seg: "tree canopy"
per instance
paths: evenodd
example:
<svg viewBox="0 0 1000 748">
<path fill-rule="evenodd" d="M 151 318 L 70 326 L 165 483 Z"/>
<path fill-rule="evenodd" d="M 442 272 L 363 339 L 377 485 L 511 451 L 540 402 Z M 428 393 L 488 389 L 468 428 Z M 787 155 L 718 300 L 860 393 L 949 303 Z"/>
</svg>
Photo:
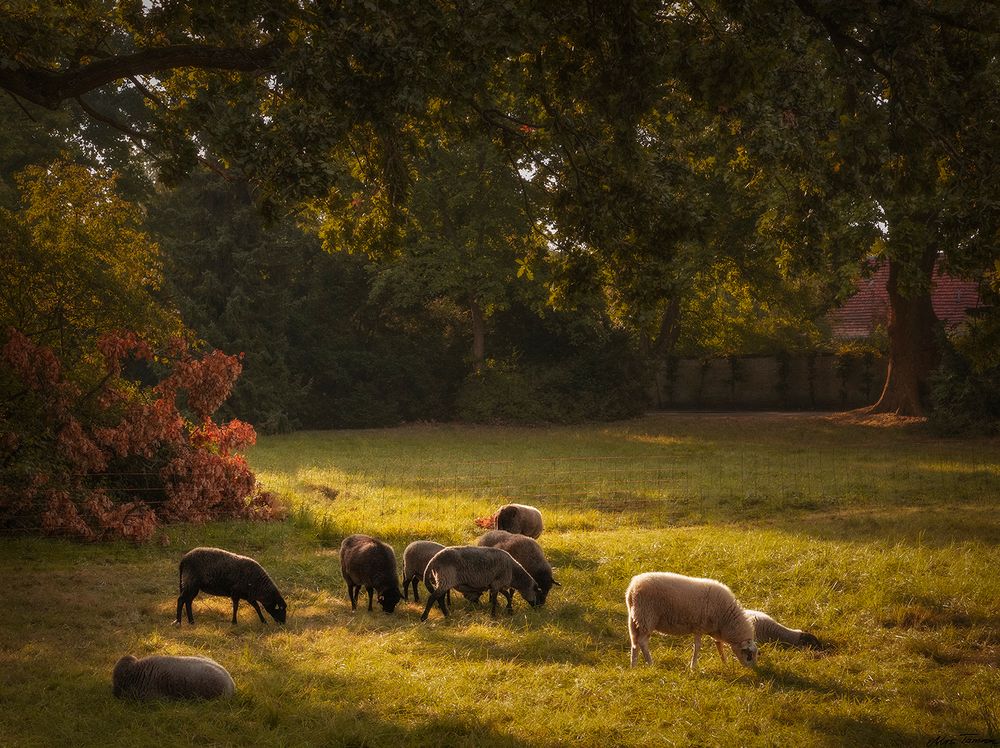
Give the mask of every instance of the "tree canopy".
<svg viewBox="0 0 1000 748">
<path fill-rule="evenodd" d="M 92 1 L 65 6 L 23 2 L 5 6 L 0 21 L 0 85 L 25 107 L 70 108 L 80 138 L 114 161 L 142 164 L 175 185 L 198 164 L 248 189 L 247 196 L 273 220 L 295 214 L 332 248 L 363 254 L 373 263 L 372 287 L 398 309 L 437 298 L 468 309 L 473 361 L 483 367 L 488 316 L 513 304 L 543 311 L 591 310 L 631 334 L 646 357 L 661 358 L 676 345 L 691 309 L 715 309 L 730 330 L 702 331 L 723 349 L 739 344 L 732 331 L 762 325 L 759 314 L 740 315 L 740 298 L 768 307 L 775 333 L 815 317 L 846 293 L 863 260 L 875 253 L 890 263 L 890 368 L 879 408 L 920 413 L 928 403 L 929 377 L 939 358 L 929 292 L 936 261 L 965 277 L 981 277 L 996 259 L 998 232 L 996 169 L 1000 9 L 985 0 L 952 0 L 945 4 L 857 2 L 573 2 L 253 2 L 200 4 Z M 517 284 L 548 287 L 545 293 L 511 299 Z M 713 303 L 712 289 L 725 289 L 730 305 Z"/>
</svg>

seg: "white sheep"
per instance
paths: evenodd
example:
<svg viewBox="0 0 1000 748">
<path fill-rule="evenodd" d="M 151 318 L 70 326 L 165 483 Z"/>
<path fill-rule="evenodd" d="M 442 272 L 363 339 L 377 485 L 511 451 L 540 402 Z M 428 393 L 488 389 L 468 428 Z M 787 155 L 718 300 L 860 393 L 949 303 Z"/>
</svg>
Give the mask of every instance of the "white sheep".
<svg viewBox="0 0 1000 748">
<path fill-rule="evenodd" d="M 754 610 L 746 610 L 746 614 L 751 618 L 754 624 L 755 636 L 755 641 L 759 643 L 780 643 L 795 647 L 819 648 L 821 645 L 818 639 L 812 634 L 801 630 L 788 628 L 780 624 L 767 614 L 763 612 Z"/>
<path fill-rule="evenodd" d="M 113 671 L 113 693 L 116 698 L 141 700 L 164 699 L 205 699 L 231 697 L 235 690 L 234 681 L 226 670 L 216 662 L 208 658 L 195 656 L 173 656 L 159 655 L 138 659 L 131 655 L 126 655 L 117 662 Z"/>
<path fill-rule="evenodd" d="M 543 522 L 541 513 L 536 507 L 520 504 L 507 504 L 502 506 L 492 515 L 476 519 L 475 523 L 480 527 L 499 530 L 503 530 L 513 533 L 525 535 L 532 538 L 538 538 L 543 530 Z"/>
<path fill-rule="evenodd" d="M 695 634 L 695 642 L 690 668 L 696 668 L 702 635 L 707 634 L 714 639 L 720 655 L 725 659 L 722 643 L 728 644 L 741 663 L 747 666 L 756 666 L 758 653 L 752 622 L 729 588 L 718 581 L 665 572 L 649 572 L 633 576 L 626 593 L 626 599 L 631 647 L 631 665 L 635 667 L 638 652 L 641 651 L 647 663 L 652 663 L 648 645 L 650 634 L 654 632 L 666 634 Z"/>
</svg>

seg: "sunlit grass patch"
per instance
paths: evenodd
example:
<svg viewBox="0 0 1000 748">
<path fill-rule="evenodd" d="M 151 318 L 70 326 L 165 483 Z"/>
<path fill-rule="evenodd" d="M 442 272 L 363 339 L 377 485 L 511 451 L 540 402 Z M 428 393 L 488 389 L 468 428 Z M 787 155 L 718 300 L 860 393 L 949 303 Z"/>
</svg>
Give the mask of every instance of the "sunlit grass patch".
<svg viewBox="0 0 1000 748">
<path fill-rule="evenodd" d="M 96 546 L 26 538 L 0 544 L 8 604 L 0 631 L 0 743 L 15 745 L 159 745 L 172 740 L 218 745 L 896 745 L 925 744 L 936 735 L 997 737 L 1000 577 L 994 570 L 999 537 L 996 441 L 941 442 L 917 433 L 863 428 L 817 419 L 657 417 L 608 426 L 520 430 L 441 426 L 264 437 L 250 457 L 265 485 L 290 503 L 289 520 L 270 524 L 227 523 L 167 527 L 167 546 Z M 421 624 L 422 603 L 402 602 L 394 614 L 350 608 L 336 553 L 345 534 L 378 534 L 401 552 L 409 541 L 426 537 L 450 544 L 475 540 L 474 520 L 508 500 L 523 500 L 541 507 L 547 527 L 540 540 L 561 584 L 537 610 L 515 596 L 513 616 L 472 607 L 458 595 L 448 620 L 437 609 Z M 697 672 L 688 672 L 693 637 L 656 636 L 650 644 L 655 665 L 630 669 L 623 591 L 632 575 L 650 569 L 721 578 L 745 604 L 819 636 L 824 648 L 813 651 L 763 645 L 760 669 L 750 671 L 704 647 Z M 195 545 L 216 545 L 252 555 L 270 572 L 290 604 L 288 625 L 261 624 L 250 607 L 241 605 L 238 626 L 230 626 L 230 601 L 201 595 L 194 602 L 195 625 L 173 626 L 179 557 Z M 110 667 L 124 653 L 204 654 L 227 666 L 237 683 L 237 696 L 227 704 L 127 704 L 110 698 Z"/>
</svg>

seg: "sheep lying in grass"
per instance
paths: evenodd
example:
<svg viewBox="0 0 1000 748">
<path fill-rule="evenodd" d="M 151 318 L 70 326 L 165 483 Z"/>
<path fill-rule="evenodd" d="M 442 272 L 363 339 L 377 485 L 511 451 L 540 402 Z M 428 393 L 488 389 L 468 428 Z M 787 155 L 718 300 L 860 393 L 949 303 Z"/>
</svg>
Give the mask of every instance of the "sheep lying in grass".
<svg viewBox="0 0 1000 748">
<path fill-rule="evenodd" d="M 232 696 L 235 689 L 234 681 L 223 667 L 211 659 L 194 656 L 152 656 L 140 659 L 127 654 L 119 660 L 113 670 L 112 683 L 114 696 L 121 699 L 147 700 L 158 699 L 212 699 Z"/>
<path fill-rule="evenodd" d="M 373 591 L 377 592 L 377 599 L 385 613 L 392 613 L 397 604 L 402 598 L 398 580 L 395 553 L 390 545 L 369 536 L 357 534 L 346 537 L 340 546 L 340 558 L 342 574 L 348 586 L 348 591 L 352 606 L 355 611 L 362 586 L 368 592 L 368 610 L 372 611 Z"/>
<path fill-rule="evenodd" d="M 756 666 L 758 651 L 754 638 L 753 623 L 728 587 L 718 581 L 663 572 L 648 572 L 633 577 L 626 592 L 629 631 L 631 644 L 631 665 L 635 667 L 638 652 L 641 651 L 647 663 L 652 663 L 648 645 L 650 634 L 656 632 L 667 634 L 695 634 L 695 642 L 690 668 L 696 668 L 702 635 L 707 634 L 714 639 L 720 655 L 724 658 L 723 643 L 729 644 L 734 654 L 744 666 Z"/>
<path fill-rule="evenodd" d="M 821 648 L 820 641 L 813 634 L 796 629 L 790 629 L 778 623 L 766 613 L 754 610 L 746 610 L 746 614 L 753 620 L 755 634 L 755 641 L 759 643 L 780 643 L 794 647 L 807 648 Z"/>
<path fill-rule="evenodd" d="M 513 589 L 517 590 L 532 607 L 536 606 L 540 590 L 534 579 L 509 553 L 498 548 L 471 546 L 454 546 L 444 548 L 435 555 L 428 564 L 425 573 L 424 582 L 430 592 L 421 620 L 425 622 L 432 606 L 437 602 L 443 614 L 449 615 L 444 596 L 449 590 L 454 589 L 468 596 L 476 596 L 489 590 L 491 605 L 491 615 L 496 616 L 497 597 L 501 592 L 507 599 L 507 610 L 512 613 Z"/>
<path fill-rule="evenodd" d="M 534 578 L 540 589 L 538 600 L 539 605 L 544 604 L 548 593 L 554 585 L 561 586 L 553 577 L 552 568 L 546 559 L 540 545 L 532 538 L 524 535 L 511 533 L 503 530 L 493 530 L 486 533 L 478 539 L 478 546 L 499 548 L 506 551 Z"/>
<path fill-rule="evenodd" d="M 186 553 L 179 563 L 180 588 L 174 625 L 181 625 L 182 608 L 186 607 L 188 622 L 193 625 L 192 602 L 199 592 L 231 598 L 233 607 L 232 624 L 237 624 L 237 609 L 241 599 L 247 601 L 254 609 L 262 622 L 267 623 L 260 609 L 261 604 L 278 623 L 286 622 L 286 603 L 266 571 L 254 559 L 217 548 L 196 548 Z"/>
<path fill-rule="evenodd" d="M 513 533 L 525 535 L 532 538 L 538 538 L 543 530 L 543 524 L 541 512 L 534 507 L 520 504 L 508 504 L 500 507 L 492 516 L 479 518 L 475 522 L 479 527 L 503 530 Z"/>
</svg>

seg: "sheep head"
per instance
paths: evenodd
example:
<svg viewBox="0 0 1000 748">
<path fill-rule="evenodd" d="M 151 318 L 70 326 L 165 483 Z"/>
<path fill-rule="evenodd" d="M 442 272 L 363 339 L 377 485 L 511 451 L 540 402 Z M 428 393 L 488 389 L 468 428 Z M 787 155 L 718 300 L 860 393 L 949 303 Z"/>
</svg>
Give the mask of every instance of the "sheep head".
<svg viewBox="0 0 1000 748">
<path fill-rule="evenodd" d="M 403 598 L 398 588 L 390 587 L 383 593 L 379 593 L 377 600 L 382 607 L 385 613 L 392 613 L 397 604 Z"/>
<path fill-rule="evenodd" d="M 756 667 L 758 659 L 758 648 L 754 640 L 750 639 L 742 641 L 738 644 L 729 644 L 732 651 L 741 664 L 748 667 Z"/>
<path fill-rule="evenodd" d="M 799 637 L 798 646 L 803 647 L 817 649 L 821 649 L 822 645 L 818 638 L 810 633 L 806 632 L 802 632 Z"/>
<path fill-rule="evenodd" d="M 263 606 L 275 621 L 282 624 L 286 622 L 287 606 L 285 601 L 280 594 L 275 593 L 273 597 L 263 602 Z"/>
</svg>

